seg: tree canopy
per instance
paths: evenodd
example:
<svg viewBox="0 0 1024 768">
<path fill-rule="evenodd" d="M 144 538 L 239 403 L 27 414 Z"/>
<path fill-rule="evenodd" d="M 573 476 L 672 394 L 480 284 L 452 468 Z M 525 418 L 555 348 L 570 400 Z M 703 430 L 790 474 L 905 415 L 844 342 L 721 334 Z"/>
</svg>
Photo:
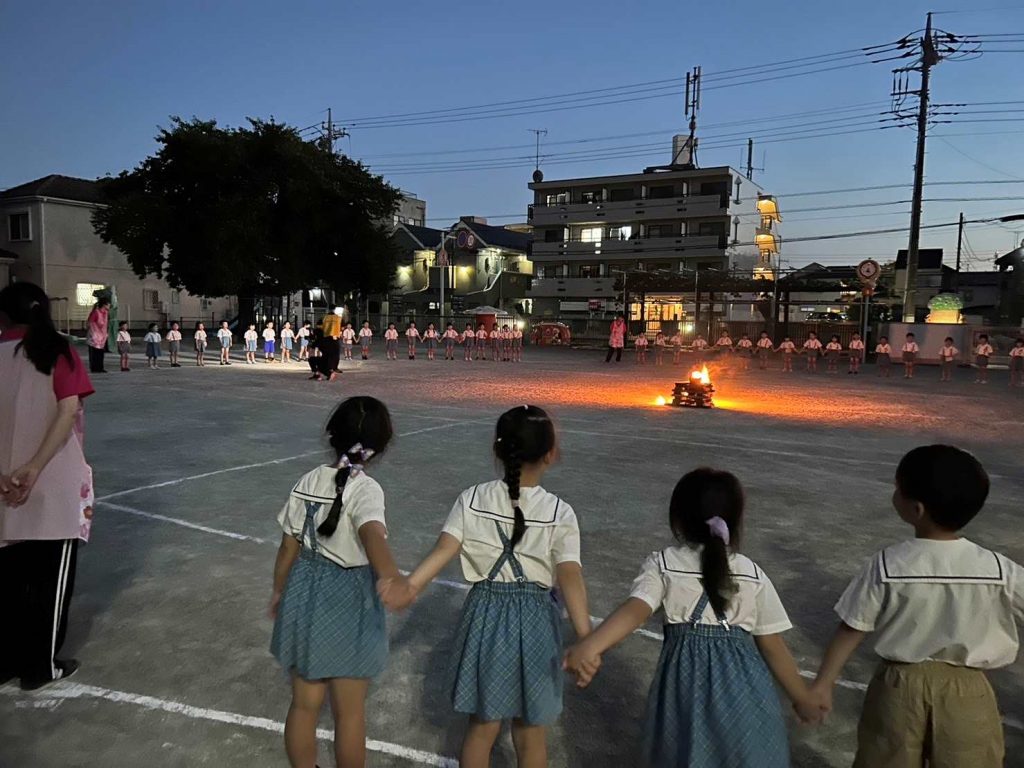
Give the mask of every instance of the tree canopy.
<svg viewBox="0 0 1024 768">
<path fill-rule="evenodd" d="M 202 296 L 285 294 L 319 284 L 343 293 L 351 291 L 376 292 L 388 289 L 397 261 L 386 230 L 401 193 L 359 163 L 302 139 L 296 129 L 279 123 L 250 120 L 246 127 L 222 128 L 213 121 L 172 119 L 172 128 L 159 131 L 159 150 L 132 170 L 100 181 L 108 204 L 94 213 L 92 225 L 103 241 L 120 248 L 139 277 L 151 274 L 165 278 L 171 286 Z"/>
</svg>

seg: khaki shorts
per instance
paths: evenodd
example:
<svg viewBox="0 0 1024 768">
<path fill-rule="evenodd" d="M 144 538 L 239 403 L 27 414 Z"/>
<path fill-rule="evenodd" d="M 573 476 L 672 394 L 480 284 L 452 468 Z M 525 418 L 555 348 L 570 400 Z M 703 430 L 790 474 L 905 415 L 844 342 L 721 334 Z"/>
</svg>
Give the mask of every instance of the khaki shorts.
<svg viewBox="0 0 1024 768">
<path fill-rule="evenodd" d="M 984 673 L 979 670 L 930 661 L 914 664 L 881 663 L 868 688 L 858 729 L 858 747 L 854 768 L 923 768 L 927 759 L 929 768 L 1002 768 L 1004 760 L 1004 744 L 1001 720 L 993 691 Z"/>
</svg>

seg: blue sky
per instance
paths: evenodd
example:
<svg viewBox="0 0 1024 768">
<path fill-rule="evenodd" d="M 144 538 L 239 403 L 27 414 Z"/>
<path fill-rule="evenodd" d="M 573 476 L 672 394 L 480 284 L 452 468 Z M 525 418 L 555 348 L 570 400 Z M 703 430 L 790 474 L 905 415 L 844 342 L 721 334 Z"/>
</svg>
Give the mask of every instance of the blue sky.
<svg viewBox="0 0 1024 768">
<path fill-rule="evenodd" d="M 235 126 L 249 116 L 270 117 L 302 127 L 322 121 L 329 105 L 338 120 L 399 113 L 463 114 L 462 107 L 682 77 L 693 65 L 702 65 L 706 83 L 700 120 L 708 146 L 722 133 L 736 145 L 700 152 L 701 165 L 740 164 L 746 134 L 842 131 L 847 116 L 858 131 L 887 106 L 893 63 L 870 64 L 763 83 L 711 89 L 717 72 L 891 42 L 923 25 L 927 5 L 911 0 L 850 3 L 788 2 L 681 3 L 677 0 L 560 2 L 261 2 L 57 2 L 7 3 L 0 14 L 0 188 L 51 173 L 95 177 L 133 166 L 154 148 L 153 136 L 169 115 L 196 116 Z M 495 224 L 525 219 L 531 165 L 464 172 L 464 161 L 532 155 L 530 127 L 547 129 L 545 154 L 580 150 L 558 141 L 659 132 L 663 134 L 597 142 L 586 149 L 663 143 L 643 156 L 546 165 L 547 178 L 627 172 L 668 160 L 671 134 L 684 128 L 682 93 L 632 102 L 487 120 L 384 128 L 354 127 L 338 147 L 384 172 L 393 183 L 427 200 L 432 225 L 467 214 L 490 216 Z M 952 118 L 973 121 L 934 127 L 926 165 L 929 181 L 997 181 L 1008 183 L 927 187 L 926 196 L 958 200 L 925 203 L 925 223 L 954 221 L 962 209 L 970 219 L 1024 211 L 1023 165 L 1024 53 L 992 53 L 973 61 L 945 61 L 934 70 L 934 99 L 940 103 L 969 102 L 992 112 Z M 787 238 L 907 225 L 909 204 L 799 213 L 802 209 L 910 199 L 914 135 L 912 129 L 888 129 L 758 145 L 756 166 L 766 151 L 766 169 L 754 178 L 781 199 Z M 902 234 L 784 245 L 788 262 L 850 263 L 865 257 L 884 259 L 906 244 Z M 1001 10 L 969 11 L 966 0 L 950 1 L 936 26 L 961 34 L 1024 32 L 1024 4 L 979 0 Z M 976 268 L 986 267 L 993 252 L 1009 249 L 1024 225 L 970 225 L 967 230 Z M 955 250 L 956 229 L 926 230 L 921 245 Z M 904 183 L 907 188 L 820 196 L 796 193 Z M 481 153 L 437 154 L 482 147 L 513 147 Z M 986 45 L 1024 51 L 1024 43 Z M 821 110 L 866 105 L 832 113 Z"/>
</svg>

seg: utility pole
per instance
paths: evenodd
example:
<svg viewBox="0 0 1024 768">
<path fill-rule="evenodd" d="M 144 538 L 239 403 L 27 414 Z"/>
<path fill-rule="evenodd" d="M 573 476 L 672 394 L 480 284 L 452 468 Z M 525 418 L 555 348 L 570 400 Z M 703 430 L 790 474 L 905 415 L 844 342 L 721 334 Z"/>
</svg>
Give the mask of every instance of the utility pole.
<svg viewBox="0 0 1024 768">
<path fill-rule="evenodd" d="M 965 222 L 965 214 L 961 211 L 959 215 L 956 257 L 956 271 L 954 278 L 953 290 L 955 291 L 958 286 L 959 275 L 961 270 L 961 259 Z"/>
<path fill-rule="evenodd" d="M 929 113 L 930 77 L 931 68 L 941 60 L 936 48 L 932 28 L 932 15 L 929 11 L 924 35 L 921 41 L 920 67 L 921 75 L 917 121 L 917 139 L 911 217 L 904 290 L 903 313 L 903 322 L 914 322 L 916 309 L 915 299 L 916 279 L 919 253 L 926 141 Z"/>
<path fill-rule="evenodd" d="M 327 119 L 326 123 L 322 125 L 321 131 L 322 135 L 323 147 L 327 150 L 329 154 L 334 155 L 334 141 L 339 138 L 345 137 L 349 135 L 346 129 L 343 128 L 335 129 L 332 118 L 332 108 L 328 107 L 327 112 Z"/>
<path fill-rule="evenodd" d="M 748 180 L 753 180 L 753 159 L 754 139 L 748 139 L 747 152 L 747 166 L 746 175 Z"/>
</svg>

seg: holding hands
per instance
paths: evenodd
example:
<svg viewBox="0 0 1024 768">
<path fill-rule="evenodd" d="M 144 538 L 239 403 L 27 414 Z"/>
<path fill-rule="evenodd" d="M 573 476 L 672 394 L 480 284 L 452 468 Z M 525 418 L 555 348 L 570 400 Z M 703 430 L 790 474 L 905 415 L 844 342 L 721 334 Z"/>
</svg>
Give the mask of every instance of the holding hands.
<svg viewBox="0 0 1024 768">
<path fill-rule="evenodd" d="M 401 612 L 408 608 L 415 600 L 419 593 L 419 589 L 413 586 L 409 578 L 400 574 L 392 577 L 379 579 L 377 585 L 377 591 L 387 609 L 393 612 Z"/>
<path fill-rule="evenodd" d="M 585 688 L 590 684 L 600 668 L 602 662 L 601 655 L 590 650 L 587 646 L 586 641 L 581 641 L 567 650 L 563 660 L 563 669 L 573 673 L 576 677 L 576 685 L 580 688 Z"/>
</svg>

